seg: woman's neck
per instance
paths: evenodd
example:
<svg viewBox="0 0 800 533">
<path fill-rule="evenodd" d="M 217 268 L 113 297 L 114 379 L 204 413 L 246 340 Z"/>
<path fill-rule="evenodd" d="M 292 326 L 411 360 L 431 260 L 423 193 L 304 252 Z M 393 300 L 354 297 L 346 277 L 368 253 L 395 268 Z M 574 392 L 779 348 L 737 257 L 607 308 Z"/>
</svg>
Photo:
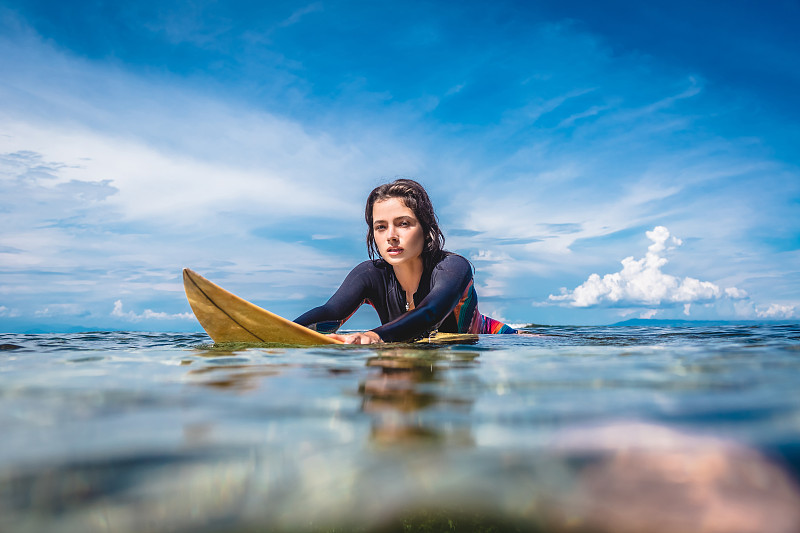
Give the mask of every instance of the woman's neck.
<svg viewBox="0 0 800 533">
<path fill-rule="evenodd" d="M 422 275 L 424 267 L 422 259 L 420 256 L 417 260 L 394 266 L 394 271 L 396 278 L 407 295 L 413 296 L 417 291 Z"/>
</svg>

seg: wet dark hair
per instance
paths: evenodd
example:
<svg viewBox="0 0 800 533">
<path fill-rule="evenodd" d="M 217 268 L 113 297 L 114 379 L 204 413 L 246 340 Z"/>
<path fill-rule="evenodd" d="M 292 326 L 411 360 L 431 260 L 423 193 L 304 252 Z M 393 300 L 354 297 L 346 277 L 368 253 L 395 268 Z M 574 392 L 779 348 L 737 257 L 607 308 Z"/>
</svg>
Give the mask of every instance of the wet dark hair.
<svg viewBox="0 0 800 533">
<path fill-rule="evenodd" d="M 366 202 L 365 217 L 368 228 L 366 240 L 369 257 L 374 260 L 380 256 L 375 243 L 373 223 L 373 207 L 375 203 L 393 198 L 399 198 L 412 211 L 422 227 L 425 239 L 422 255 L 423 263 L 426 269 L 431 268 L 447 253 L 444 249 L 445 238 L 441 230 L 431 201 L 423 186 L 411 179 L 398 179 L 393 182 L 381 185 L 375 188 L 369 195 Z"/>
</svg>

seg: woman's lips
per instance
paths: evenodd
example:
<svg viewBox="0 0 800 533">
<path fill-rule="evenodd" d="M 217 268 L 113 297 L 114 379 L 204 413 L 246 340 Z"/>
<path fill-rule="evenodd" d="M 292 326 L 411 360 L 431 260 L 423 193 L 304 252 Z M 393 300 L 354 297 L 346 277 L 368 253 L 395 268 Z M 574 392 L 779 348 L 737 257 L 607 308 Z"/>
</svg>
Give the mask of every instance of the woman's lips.
<svg viewBox="0 0 800 533">
<path fill-rule="evenodd" d="M 397 247 L 391 247 L 387 249 L 387 253 L 390 255 L 397 255 L 403 252 L 403 248 Z"/>
</svg>

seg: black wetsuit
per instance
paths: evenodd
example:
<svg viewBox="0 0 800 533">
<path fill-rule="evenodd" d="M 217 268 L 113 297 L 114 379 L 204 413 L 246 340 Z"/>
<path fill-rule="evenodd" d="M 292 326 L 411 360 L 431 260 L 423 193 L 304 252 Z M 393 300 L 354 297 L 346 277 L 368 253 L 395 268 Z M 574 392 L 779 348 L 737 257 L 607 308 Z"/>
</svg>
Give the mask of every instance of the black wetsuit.
<svg viewBox="0 0 800 533">
<path fill-rule="evenodd" d="M 324 332 L 335 332 L 363 303 L 368 303 L 376 309 L 382 325 L 372 330 L 385 342 L 404 341 L 420 338 L 432 331 L 459 333 L 517 333 L 514 329 L 500 322 L 480 314 L 478 310 L 471 265 L 465 258 L 456 254 L 447 254 L 434 267 L 423 272 L 417 291 L 414 296 L 414 309 L 406 311 L 406 294 L 397 279 L 391 266 L 382 259 L 365 261 L 354 268 L 328 302 L 307 312 L 295 319 L 296 323 Z"/>
</svg>

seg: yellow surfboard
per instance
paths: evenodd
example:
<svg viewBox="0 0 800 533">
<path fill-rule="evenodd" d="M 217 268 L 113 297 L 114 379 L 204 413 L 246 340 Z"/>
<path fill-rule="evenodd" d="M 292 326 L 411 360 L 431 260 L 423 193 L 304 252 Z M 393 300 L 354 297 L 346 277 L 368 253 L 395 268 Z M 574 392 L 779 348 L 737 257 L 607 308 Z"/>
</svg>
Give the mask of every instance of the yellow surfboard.
<svg viewBox="0 0 800 533">
<path fill-rule="evenodd" d="M 189 269 L 183 269 L 183 275 L 185 292 L 193 312 L 203 328 L 216 343 L 241 342 L 264 343 L 276 343 L 306 345 L 341 344 L 341 342 L 290 321 L 255 305 L 229 292 Z"/>
<path fill-rule="evenodd" d="M 229 292 L 189 269 L 183 269 L 184 287 L 188 301 L 198 321 L 215 343 L 273 343 L 293 345 L 310 345 L 341 344 L 341 342 L 288 320 L 255 305 Z M 460 343 L 475 343 L 478 339 L 478 335 L 438 333 L 416 342 L 443 344 Z"/>
</svg>

